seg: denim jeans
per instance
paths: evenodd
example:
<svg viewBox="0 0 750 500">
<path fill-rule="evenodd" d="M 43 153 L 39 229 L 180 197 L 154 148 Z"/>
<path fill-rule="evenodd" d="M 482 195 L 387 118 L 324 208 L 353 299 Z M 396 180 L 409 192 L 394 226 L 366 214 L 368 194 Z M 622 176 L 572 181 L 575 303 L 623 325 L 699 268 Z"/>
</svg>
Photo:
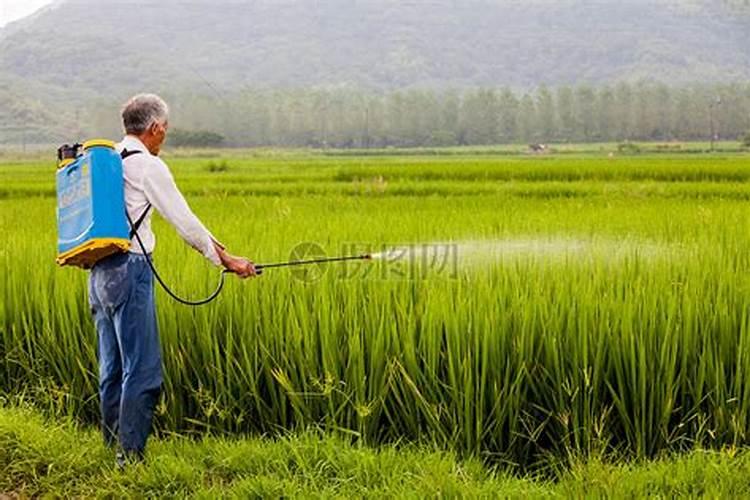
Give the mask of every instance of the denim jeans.
<svg viewBox="0 0 750 500">
<path fill-rule="evenodd" d="M 132 253 L 119 253 L 99 261 L 91 271 L 89 279 L 89 299 L 98 337 L 99 383 L 101 418 L 105 444 L 113 447 L 117 442 L 126 453 L 142 455 L 151 429 L 153 413 L 161 391 L 162 377 L 161 357 L 155 311 L 153 280 L 153 275 L 144 255 Z"/>
</svg>

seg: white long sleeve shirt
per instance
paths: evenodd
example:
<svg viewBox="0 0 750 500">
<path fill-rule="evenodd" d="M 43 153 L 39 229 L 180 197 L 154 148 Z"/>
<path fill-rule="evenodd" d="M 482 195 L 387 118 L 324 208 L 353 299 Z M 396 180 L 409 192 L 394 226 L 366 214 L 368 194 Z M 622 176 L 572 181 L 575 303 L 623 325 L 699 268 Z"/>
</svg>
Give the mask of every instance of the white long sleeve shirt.
<svg viewBox="0 0 750 500">
<path fill-rule="evenodd" d="M 217 266 L 222 265 L 213 243 L 214 239 L 212 235 L 194 214 L 176 185 L 168 166 L 158 157 L 150 154 L 145 145 L 136 137 L 128 135 L 115 147 L 119 154 L 125 149 L 129 151 L 141 151 L 123 161 L 124 189 L 126 208 L 133 224 L 139 219 L 150 203 L 157 212 L 169 222 L 186 242 Z M 154 210 L 150 210 L 137 231 L 147 252 L 151 253 L 155 247 L 156 239 L 151 227 L 151 217 Z M 142 250 L 135 237 L 131 241 L 131 252 L 142 254 Z"/>
</svg>

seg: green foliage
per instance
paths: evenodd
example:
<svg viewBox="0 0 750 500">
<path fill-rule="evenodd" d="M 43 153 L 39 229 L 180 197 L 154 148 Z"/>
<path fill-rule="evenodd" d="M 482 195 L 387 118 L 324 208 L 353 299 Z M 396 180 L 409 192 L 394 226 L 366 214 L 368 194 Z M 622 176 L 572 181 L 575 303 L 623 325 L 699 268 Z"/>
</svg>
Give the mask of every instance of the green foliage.
<svg viewBox="0 0 750 500">
<path fill-rule="evenodd" d="M 746 14 L 750 12 L 750 0 L 722 0 L 722 2 L 731 8 L 736 10 L 737 12 L 741 12 Z"/>
<path fill-rule="evenodd" d="M 630 142 L 624 142 L 617 145 L 617 150 L 619 153 L 630 154 L 636 154 L 641 152 L 640 146 L 634 143 Z"/>
<path fill-rule="evenodd" d="M 224 160 L 220 161 L 210 161 L 206 166 L 206 170 L 209 172 L 216 173 L 225 172 L 229 170 L 229 164 Z"/>
<path fill-rule="evenodd" d="M 0 408 L 0 490 L 7 494 L 24 497 L 138 497 L 245 498 L 249 497 L 360 498 L 527 498 L 640 497 L 655 496 L 668 498 L 702 496 L 713 498 L 741 498 L 750 494 L 746 478 L 750 472 L 750 454 L 747 450 L 716 452 L 697 450 L 683 456 L 667 457 L 651 462 L 613 464 L 601 459 L 574 462 L 572 469 L 559 473 L 556 482 L 514 477 L 500 470 L 490 471 L 474 460 L 458 460 L 454 454 L 411 446 L 370 448 L 352 445 L 349 441 L 315 432 L 298 433 L 274 440 L 251 438 L 240 440 L 209 438 L 198 440 L 175 438 L 151 441 L 146 462 L 118 472 L 113 466 L 113 453 L 104 448 L 98 433 L 75 426 L 68 422 L 54 423 L 27 409 Z"/>
<path fill-rule="evenodd" d="M 223 144 L 234 146 L 279 146 L 374 149 L 389 147 L 434 147 L 531 143 L 654 141 L 658 142 L 707 140 L 710 135 L 708 116 L 710 102 L 705 96 L 722 96 L 722 104 L 713 107 L 714 122 L 719 138 L 740 137 L 750 126 L 750 86 L 746 84 L 675 86 L 645 83 L 634 84 L 622 83 L 615 86 L 546 88 L 520 93 L 507 88 L 488 87 L 460 92 L 429 89 L 413 89 L 407 92 L 380 92 L 346 89 L 247 90 L 223 95 L 220 102 L 216 97 L 179 93 L 168 97 L 170 104 L 181 111 L 172 118 L 174 128 L 168 135 L 169 144 L 182 147 L 211 147 Z M 26 98 L 20 88 L 4 94 L 0 85 L 0 116 L 5 134 L 0 134 L 0 141 L 16 144 L 22 143 L 71 141 L 77 138 L 120 135 L 115 101 L 88 102 L 79 109 L 55 102 L 47 108 Z"/>
<path fill-rule="evenodd" d="M 750 148 L 750 130 L 748 130 L 741 139 L 741 144 L 746 148 Z"/>
<path fill-rule="evenodd" d="M 150 441 L 148 461 L 119 472 L 114 467 L 114 452 L 105 449 L 98 433 L 78 428 L 68 422 L 54 424 L 25 409 L 0 408 L 0 491 L 25 498 L 48 495 L 66 497 L 192 497 L 207 498 L 288 497 L 389 498 L 409 496 L 430 497 L 456 496 L 489 497 L 499 491 L 515 496 L 537 495 L 545 491 L 541 485 L 489 472 L 474 460 L 458 461 L 454 454 L 410 446 L 386 447 L 376 450 L 355 446 L 343 439 L 312 432 L 289 435 L 275 440 L 259 439 L 234 440 L 211 438 L 195 441 L 184 438 Z"/>
<path fill-rule="evenodd" d="M 398 441 L 424 442 L 529 468 L 545 457 L 587 456 L 607 449 L 640 459 L 699 445 L 709 447 L 744 445 L 749 431 L 750 297 L 745 293 L 750 267 L 748 220 L 750 165 L 746 156 L 673 155 L 508 157 L 488 155 L 347 157 L 272 151 L 231 157 L 232 169 L 225 176 L 206 172 L 206 158 L 166 158 L 197 214 L 232 252 L 246 254 L 258 262 L 282 261 L 301 242 L 318 242 L 330 255 L 410 243 L 459 242 L 457 266 L 440 269 L 380 260 L 361 266 L 331 266 L 316 281 L 300 281 L 292 271 L 274 271 L 250 282 L 229 281 L 218 303 L 189 311 L 156 290 L 165 367 L 165 397 L 156 422 L 161 431 L 276 433 L 315 426 L 374 445 Z M 95 336 L 86 301 L 86 272 L 54 268 L 54 180 L 40 162 L 0 167 L 0 227 L 8 243 L 0 256 L 5 272 L 0 284 L 0 390 L 23 391 L 49 411 L 97 421 Z M 159 242 L 155 257 L 164 277 L 182 294 L 201 297 L 214 286 L 217 273 L 157 219 Z"/>
<path fill-rule="evenodd" d="M 175 147 L 218 147 L 222 145 L 225 139 L 221 134 L 209 131 L 199 131 L 185 130 L 176 128 L 171 130 L 168 135 L 168 143 Z"/>
</svg>

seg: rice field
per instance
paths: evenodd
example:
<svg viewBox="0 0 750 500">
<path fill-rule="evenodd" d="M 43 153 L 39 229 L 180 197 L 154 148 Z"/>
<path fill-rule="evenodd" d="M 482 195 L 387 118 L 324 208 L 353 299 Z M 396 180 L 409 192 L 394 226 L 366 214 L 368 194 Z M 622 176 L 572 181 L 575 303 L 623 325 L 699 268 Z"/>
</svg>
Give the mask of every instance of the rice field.
<svg viewBox="0 0 750 500">
<path fill-rule="evenodd" d="M 194 211 L 230 250 L 262 263 L 286 260 L 290 255 L 375 253 L 376 260 L 297 270 L 269 270 L 253 281 L 229 280 L 220 299 L 208 306 L 191 310 L 156 291 L 166 382 L 156 424 L 162 433 L 271 434 L 313 426 L 371 446 L 402 441 L 425 443 L 494 462 L 529 468 L 549 460 L 605 452 L 638 459 L 700 447 L 737 447 L 750 443 L 750 156 L 741 154 L 608 157 L 603 155 L 531 157 L 480 155 L 359 157 L 266 151 L 166 158 Z M 54 162 L 8 161 L 0 165 L 1 294 L 0 305 L 0 391 L 22 396 L 49 411 L 97 421 L 95 331 L 88 312 L 85 271 L 55 267 Z M 195 297 L 209 294 L 219 274 L 185 245 L 163 221 L 156 220 L 157 266 L 178 293 Z"/>
</svg>

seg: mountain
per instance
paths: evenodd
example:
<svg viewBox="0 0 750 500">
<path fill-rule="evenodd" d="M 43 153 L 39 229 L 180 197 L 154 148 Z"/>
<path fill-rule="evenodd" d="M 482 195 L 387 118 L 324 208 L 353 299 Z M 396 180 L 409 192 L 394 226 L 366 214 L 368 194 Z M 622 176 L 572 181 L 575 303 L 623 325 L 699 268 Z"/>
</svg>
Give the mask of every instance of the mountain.
<svg viewBox="0 0 750 500">
<path fill-rule="evenodd" d="M 120 103 L 127 95 L 146 89 L 167 93 L 188 91 L 218 96 L 247 87 L 353 86 L 379 90 L 409 87 L 511 86 L 516 88 L 584 82 L 594 84 L 624 80 L 656 80 L 671 83 L 745 81 L 750 79 L 750 23 L 745 0 L 712 1 L 708 0 L 306 0 L 204 1 L 155 0 L 59 0 L 35 14 L 0 29 L 0 111 L 9 116 L 10 105 L 28 102 L 31 109 L 46 108 L 63 121 L 75 119 L 65 108 L 97 100 Z M 11 118 L 5 122 L 5 141 L 9 136 Z"/>
</svg>

